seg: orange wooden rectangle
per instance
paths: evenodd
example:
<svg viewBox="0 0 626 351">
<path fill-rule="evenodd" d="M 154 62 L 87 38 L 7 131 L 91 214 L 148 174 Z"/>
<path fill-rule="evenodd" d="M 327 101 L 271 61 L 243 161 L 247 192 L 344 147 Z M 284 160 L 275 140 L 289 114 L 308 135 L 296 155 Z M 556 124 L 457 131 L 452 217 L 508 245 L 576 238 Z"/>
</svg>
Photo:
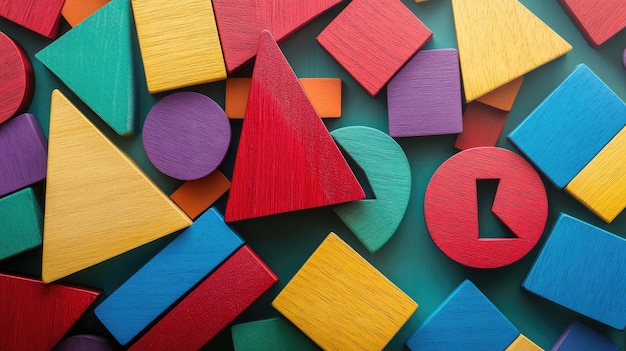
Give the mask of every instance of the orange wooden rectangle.
<svg viewBox="0 0 626 351">
<path fill-rule="evenodd" d="M 218 169 L 207 176 L 196 180 L 187 181 L 173 193 L 169 196 L 190 218 L 195 220 L 198 216 L 206 210 L 230 188 L 230 182 Z"/>
<path fill-rule="evenodd" d="M 77 26 L 81 22 L 86 18 L 98 10 L 109 2 L 111 0 L 66 0 L 63 7 L 61 12 L 63 16 L 69 24 L 73 27 Z"/>
</svg>

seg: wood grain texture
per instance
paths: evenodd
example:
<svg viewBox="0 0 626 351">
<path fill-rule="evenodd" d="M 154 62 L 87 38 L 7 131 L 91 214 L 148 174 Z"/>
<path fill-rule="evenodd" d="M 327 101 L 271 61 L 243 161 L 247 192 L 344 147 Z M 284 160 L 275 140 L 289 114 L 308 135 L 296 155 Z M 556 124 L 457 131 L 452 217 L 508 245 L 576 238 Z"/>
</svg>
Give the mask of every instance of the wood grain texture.
<svg viewBox="0 0 626 351">
<path fill-rule="evenodd" d="M 44 282 L 51 282 L 96 264 L 188 226 L 192 222 L 133 162 L 110 141 L 59 91 L 52 92 L 48 170 L 44 222 L 43 260 L 42 275 Z"/>
<path fill-rule="evenodd" d="M 587 326 L 579 322 L 575 321 L 568 326 L 551 350 L 556 351 L 592 350 L 595 351 L 619 351 L 620 347 L 608 338 Z"/>
<path fill-rule="evenodd" d="M 471 148 L 485 146 L 495 147 L 497 143 L 508 118 L 508 112 L 497 109 L 486 105 L 477 101 L 466 104 L 466 108 L 463 114 L 463 131 L 457 135 L 454 147 L 460 150 L 465 150 Z"/>
<path fill-rule="evenodd" d="M 62 15 L 70 25 L 70 26 L 75 27 L 85 19 L 111 1 L 109 0 L 65 0 L 61 13 Z"/>
<path fill-rule="evenodd" d="M 47 172 L 47 142 L 42 130 L 36 117 L 30 114 L 23 114 L 0 125 L 0 180 L 0 197 L 45 179 Z"/>
<path fill-rule="evenodd" d="M 164 97 L 155 104 L 147 115 L 142 132 L 143 146 L 150 161 L 161 172 L 173 178 L 184 180 L 195 180 L 206 176 L 217 169 L 226 155 L 231 139 L 231 129 L 229 121 L 221 107 L 212 99 L 202 94 L 194 92 L 177 92 Z"/>
<path fill-rule="evenodd" d="M 432 32 L 403 4 L 398 0 L 384 0 L 374 3 L 367 0 L 354 0 L 323 30 L 317 38 L 319 43 L 371 96 L 375 96 L 413 55 L 432 37 Z"/>
<path fill-rule="evenodd" d="M 517 338 L 519 332 L 486 296 L 469 280 L 464 280 L 423 323 L 407 341 L 408 348 L 413 351 L 465 350 L 469 351 L 498 350 L 503 350 Z"/>
<path fill-rule="evenodd" d="M 71 30 L 36 54 L 36 58 L 58 77 L 117 133 L 123 135 L 135 133 L 137 129 L 137 122 L 135 104 L 135 90 L 131 34 L 132 16 L 128 0 L 113 0 L 94 15 L 85 20 L 80 26 Z"/>
<path fill-rule="evenodd" d="M 197 350 L 205 344 L 230 323 L 242 312 L 276 282 L 278 278 L 271 270 L 252 250 L 249 246 L 244 245 L 203 281 L 188 295 L 134 344 L 129 350 L 134 351 L 144 350 L 148 351 L 157 350 Z"/>
<path fill-rule="evenodd" d="M 5 18 L 39 34 L 52 39 L 56 38 L 58 31 L 61 12 L 65 0 L 0 0 L 0 16 Z"/>
<path fill-rule="evenodd" d="M 525 335 L 520 334 L 504 351 L 543 351 L 543 349 L 535 344 L 531 340 L 524 336 Z"/>
<path fill-rule="evenodd" d="M 565 214 L 561 214 L 552 229 L 551 233 L 525 279 L 522 285 L 525 289 L 540 296 L 586 316 L 620 330 L 626 328 L 626 301 L 623 296 L 626 289 L 626 239 L 620 237 Z"/>
<path fill-rule="evenodd" d="M 201 0 L 182 0 L 178 1 L 160 0 L 131 0 L 132 4 L 137 33 L 149 92 L 154 93 L 226 79 L 226 71 L 211 1 Z"/>
<path fill-rule="evenodd" d="M 619 0 L 559 0 L 559 2 L 591 46 L 596 48 L 601 45 L 626 27 L 626 2 Z"/>
<path fill-rule="evenodd" d="M 512 107 L 514 103 L 524 78 L 525 77 L 521 76 L 506 84 L 476 99 L 477 101 L 490 106 L 494 107 L 503 111 L 511 111 Z"/>
<path fill-rule="evenodd" d="M 334 206 L 333 210 L 350 229 L 370 252 L 375 252 L 386 243 L 395 232 L 404 217 L 408 204 L 411 192 L 411 171 L 407 157 L 401 147 L 388 135 L 375 129 L 361 126 L 352 126 L 334 130 L 331 134 L 335 140 L 352 158 L 363 170 L 375 195 L 376 199 L 366 199 Z"/>
<path fill-rule="evenodd" d="M 235 351 L 290 351 L 294 350 L 303 351 L 317 351 L 321 349 L 292 324 L 284 318 L 273 318 L 234 325 L 231 329 L 234 348 Z"/>
<path fill-rule="evenodd" d="M 192 220 L 195 220 L 199 215 L 205 211 L 227 191 L 230 187 L 230 182 L 218 169 L 207 176 L 199 179 L 186 182 L 169 196 Z"/>
<path fill-rule="evenodd" d="M 462 104 L 460 76 L 458 53 L 456 49 L 440 49 L 436 50 L 423 50 L 417 53 L 390 81 L 387 89 L 389 133 L 391 137 L 404 137 L 460 133 L 462 129 Z"/>
<path fill-rule="evenodd" d="M 626 124 L 626 104 L 598 77 L 586 66 L 581 64 L 514 130 L 509 135 L 510 141 L 536 165 L 558 189 L 564 188 Z"/>
<path fill-rule="evenodd" d="M 51 351 L 114 351 L 112 343 L 107 339 L 103 337 L 98 335 L 81 334 L 71 336 L 64 339 L 55 346 Z"/>
<path fill-rule="evenodd" d="M 548 200 L 542 180 L 531 165 L 518 155 L 506 149 L 491 147 L 480 147 L 466 150 L 454 155 L 441 165 L 434 174 L 427 187 L 424 202 L 424 214 L 428 230 L 433 241 L 448 257 L 461 264 L 475 268 L 497 268 L 511 264 L 523 258 L 538 242 L 546 225 L 548 213 Z M 477 180 L 500 179 L 491 211 L 501 221 L 515 234 L 516 238 L 481 238 L 478 217 Z"/>
<path fill-rule="evenodd" d="M 122 346 L 126 344 L 143 330 L 176 301 L 213 270 L 243 244 L 243 240 L 225 224 L 222 216 L 215 208 L 211 208 L 141 268 L 98 306 L 94 313 Z"/>
<path fill-rule="evenodd" d="M 274 307 L 323 349 L 342 350 L 382 350 L 385 346 L 417 309 L 417 304 L 335 234 L 331 232 L 271 304 Z"/>
<path fill-rule="evenodd" d="M 4 122 L 27 108 L 32 99 L 34 88 L 34 78 L 32 66 L 29 58 L 16 42 L 0 31 L 0 125 Z"/>
<path fill-rule="evenodd" d="M 475 3 L 463 0 L 453 0 L 452 5 L 460 58 L 460 62 L 466 102 L 470 102 L 539 67 L 569 52 L 573 47 L 525 7 L 516 0 L 488 0 Z"/>
<path fill-rule="evenodd" d="M 213 4 L 220 38 L 224 54 L 224 59 L 229 73 L 233 72 L 252 59 L 257 53 L 259 36 L 263 30 L 269 30 L 278 42 L 282 41 L 326 11 L 343 1 L 341 0 L 308 0 L 305 4 L 290 0 L 213 0 Z"/>
<path fill-rule="evenodd" d="M 261 36 L 253 75 L 249 99 L 239 145 L 225 217 L 227 222 L 365 199 L 365 194 L 322 121 L 317 114 L 288 63 L 270 33 L 265 30 Z"/>
<path fill-rule="evenodd" d="M 32 188 L 26 188 L 0 199 L 0 260 L 12 256 L 41 245 L 43 228 L 43 212 Z"/>
<path fill-rule="evenodd" d="M 96 299 L 100 293 L 96 291 L 56 284 L 45 284 L 38 280 L 0 273 L 0 316 L 0 329 L 2 333 L 0 340 L 0 349 L 10 351 L 14 350 L 33 351 L 50 350 L 69 330 L 79 318 Z"/>
</svg>

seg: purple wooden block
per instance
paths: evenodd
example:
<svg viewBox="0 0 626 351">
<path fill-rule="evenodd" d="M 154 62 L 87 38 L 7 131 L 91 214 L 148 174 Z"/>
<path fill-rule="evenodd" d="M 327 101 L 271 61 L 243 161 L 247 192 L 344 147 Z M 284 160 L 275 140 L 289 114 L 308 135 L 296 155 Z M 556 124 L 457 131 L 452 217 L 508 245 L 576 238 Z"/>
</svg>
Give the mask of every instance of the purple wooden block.
<svg viewBox="0 0 626 351">
<path fill-rule="evenodd" d="M 1 124 L 0 127 L 0 197 L 40 181 L 46 177 L 47 165 L 47 141 L 37 120 L 32 114 L 23 114 Z"/>
<path fill-rule="evenodd" d="M 230 123 L 225 113 L 219 105 L 207 96 L 193 92 L 180 92 L 169 95 L 157 102 L 147 116 L 143 129 L 143 144 L 148 157 L 154 166 L 163 173 L 174 178 L 184 180 L 192 180 L 202 178 L 215 170 L 223 160 L 229 146 L 231 135 Z"/>
<path fill-rule="evenodd" d="M 51 351 L 114 351 L 113 347 L 109 340 L 103 337 L 95 335 L 89 335 L 85 334 L 83 335 L 77 335 L 69 337 L 63 340 L 56 345 Z"/>
<path fill-rule="evenodd" d="M 556 351 L 618 351 L 621 347 L 611 340 L 592 329 L 578 322 L 573 322 L 564 332 L 555 344 L 551 350 Z"/>
<path fill-rule="evenodd" d="M 457 49 L 440 49 L 438 50 L 423 50 L 418 52 L 396 75 L 388 85 L 388 112 L 389 134 L 393 137 L 401 137 L 435 135 L 458 133 L 462 132 L 462 103 L 458 54 Z"/>
</svg>

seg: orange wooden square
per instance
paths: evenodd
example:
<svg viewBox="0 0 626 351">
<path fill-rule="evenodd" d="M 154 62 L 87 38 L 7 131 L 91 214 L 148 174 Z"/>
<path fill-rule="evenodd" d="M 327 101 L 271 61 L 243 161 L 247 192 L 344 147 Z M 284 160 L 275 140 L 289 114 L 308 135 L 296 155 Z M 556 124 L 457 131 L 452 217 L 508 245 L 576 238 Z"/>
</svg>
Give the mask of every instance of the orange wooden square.
<svg viewBox="0 0 626 351">
<path fill-rule="evenodd" d="M 199 179 L 186 182 L 169 196 L 189 217 L 195 220 L 198 216 L 206 210 L 220 197 L 230 188 L 230 182 L 218 169 L 207 176 Z"/>
</svg>

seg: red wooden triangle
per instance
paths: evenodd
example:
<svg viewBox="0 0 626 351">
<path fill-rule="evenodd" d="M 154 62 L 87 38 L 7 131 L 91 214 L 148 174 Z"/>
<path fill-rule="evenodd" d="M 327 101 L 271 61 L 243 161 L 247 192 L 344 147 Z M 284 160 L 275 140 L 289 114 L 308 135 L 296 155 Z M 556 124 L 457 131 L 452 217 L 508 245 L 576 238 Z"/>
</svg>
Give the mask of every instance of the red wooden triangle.
<svg viewBox="0 0 626 351">
<path fill-rule="evenodd" d="M 316 112 L 295 75 L 269 31 L 264 31 L 261 35 L 234 171 L 225 217 L 228 222 L 364 199 L 365 194 L 325 126 Z"/>
</svg>

